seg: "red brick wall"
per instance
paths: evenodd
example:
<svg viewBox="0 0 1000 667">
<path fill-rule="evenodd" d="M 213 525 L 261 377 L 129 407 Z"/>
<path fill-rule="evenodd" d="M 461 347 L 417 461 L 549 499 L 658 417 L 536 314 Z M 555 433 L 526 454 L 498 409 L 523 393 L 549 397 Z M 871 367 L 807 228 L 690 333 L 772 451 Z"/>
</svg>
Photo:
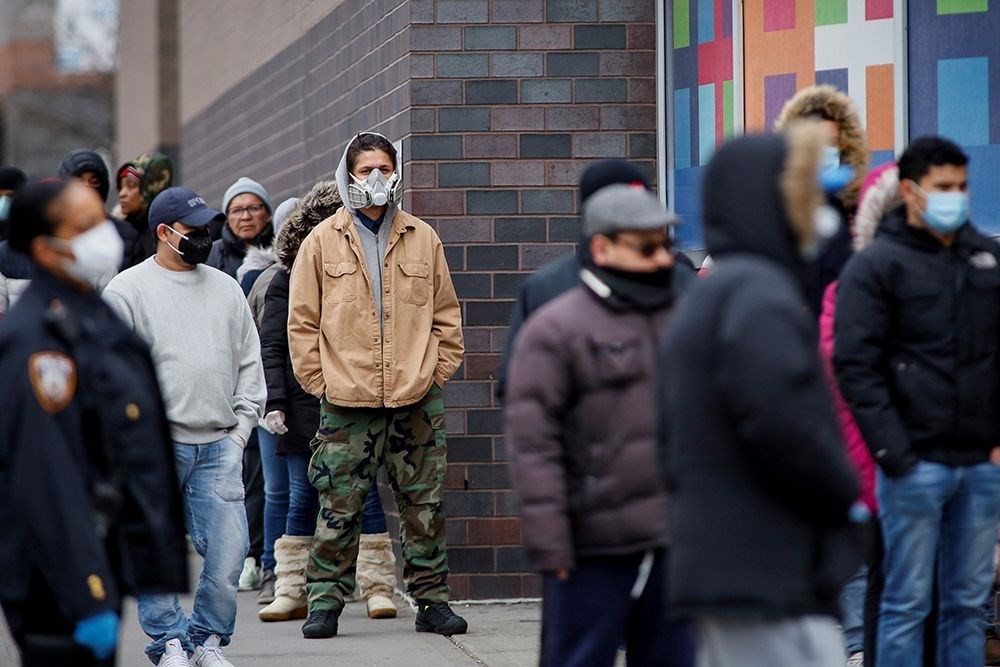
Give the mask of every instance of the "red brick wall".
<svg viewBox="0 0 1000 667">
<path fill-rule="evenodd" d="M 351 134 L 374 127 L 394 138 L 404 137 L 406 208 L 435 226 L 444 243 L 463 311 L 467 356 L 461 371 L 445 392 L 450 453 L 445 496 L 450 565 L 455 599 L 539 596 L 538 579 L 525 571 L 515 499 L 509 488 L 500 409 L 494 397 L 493 375 L 505 343 L 509 311 L 524 277 L 551 259 L 572 250 L 578 236 L 576 183 L 583 168 L 597 157 L 631 158 L 655 178 L 655 4 L 648 0 L 407 0 L 405 13 L 394 0 L 347 0 L 287 51 L 219 98 L 221 103 L 184 127 L 182 152 L 186 183 L 216 202 L 234 178 L 244 173 L 262 181 L 275 199 L 304 192 L 317 178 L 330 177 Z"/>
</svg>

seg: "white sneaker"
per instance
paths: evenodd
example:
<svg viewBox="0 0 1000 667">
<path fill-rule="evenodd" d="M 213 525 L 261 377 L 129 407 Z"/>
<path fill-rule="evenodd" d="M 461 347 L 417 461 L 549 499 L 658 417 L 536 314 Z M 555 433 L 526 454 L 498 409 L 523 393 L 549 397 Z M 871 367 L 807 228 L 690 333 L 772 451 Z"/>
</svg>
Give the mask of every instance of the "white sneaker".
<svg viewBox="0 0 1000 667">
<path fill-rule="evenodd" d="M 165 650 L 158 663 L 158 667 L 190 667 L 191 663 L 189 662 L 187 654 L 179 640 L 175 638 L 166 642 L 165 646 Z"/>
<path fill-rule="evenodd" d="M 198 646 L 195 650 L 191 664 L 197 667 L 235 667 L 232 663 L 225 659 L 220 645 L 220 638 L 216 635 L 210 635 L 202 646 Z"/>
<path fill-rule="evenodd" d="M 856 652 L 851 655 L 846 663 L 846 667 L 862 667 L 864 663 L 863 662 L 863 657 L 864 657 L 862 652 Z"/>
<path fill-rule="evenodd" d="M 239 578 L 238 587 L 238 591 L 247 591 L 260 589 L 261 575 L 260 569 L 257 565 L 254 557 L 247 557 L 244 562 L 244 566 Z"/>
</svg>

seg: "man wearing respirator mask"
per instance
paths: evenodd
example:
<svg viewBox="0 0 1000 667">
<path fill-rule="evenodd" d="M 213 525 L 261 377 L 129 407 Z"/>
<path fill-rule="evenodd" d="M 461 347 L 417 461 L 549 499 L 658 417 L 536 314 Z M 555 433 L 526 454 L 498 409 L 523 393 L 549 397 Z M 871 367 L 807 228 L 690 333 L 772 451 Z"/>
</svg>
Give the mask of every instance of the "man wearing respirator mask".
<svg viewBox="0 0 1000 667">
<path fill-rule="evenodd" d="M 335 175 L 345 206 L 317 227 L 302 244 L 292 271 L 289 310 L 289 344 L 294 372 L 304 390 L 322 399 L 320 428 L 313 442 L 314 452 L 308 476 L 320 493 L 320 514 L 307 572 L 309 616 L 302 630 L 307 639 L 335 636 L 345 597 L 354 592 L 362 507 L 380 465 L 384 465 L 400 508 L 403 554 L 407 562 L 408 592 L 419 603 L 416 630 L 448 635 L 465 633 L 468 624 L 450 609 L 442 500 L 446 449 L 442 389 L 461 364 L 463 350 L 460 309 L 439 237 L 426 223 L 399 209 L 403 185 L 396 150 L 386 137 L 366 131 L 351 139 Z"/>
</svg>

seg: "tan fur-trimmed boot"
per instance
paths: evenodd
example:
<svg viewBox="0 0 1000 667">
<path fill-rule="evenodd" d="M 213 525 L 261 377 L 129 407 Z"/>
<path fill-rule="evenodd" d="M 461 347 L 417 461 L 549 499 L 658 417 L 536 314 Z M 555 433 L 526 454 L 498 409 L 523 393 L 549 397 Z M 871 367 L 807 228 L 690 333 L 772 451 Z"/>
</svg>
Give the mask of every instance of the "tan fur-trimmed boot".
<svg viewBox="0 0 1000 667">
<path fill-rule="evenodd" d="M 293 620 L 306 618 L 308 610 L 305 586 L 306 580 L 306 569 L 310 550 L 313 540 L 312 536 L 285 536 L 275 541 L 275 600 L 259 611 L 258 616 L 261 621 L 270 622 Z"/>
<path fill-rule="evenodd" d="M 392 547 L 392 543 L 388 533 L 361 534 L 357 570 L 357 580 L 360 593 L 367 605 L 367 611 L 370 618 L 377 619 L 397 617 L 397 610 L 392 596 L 396 585 L 395 557 Z"/>
</svg>

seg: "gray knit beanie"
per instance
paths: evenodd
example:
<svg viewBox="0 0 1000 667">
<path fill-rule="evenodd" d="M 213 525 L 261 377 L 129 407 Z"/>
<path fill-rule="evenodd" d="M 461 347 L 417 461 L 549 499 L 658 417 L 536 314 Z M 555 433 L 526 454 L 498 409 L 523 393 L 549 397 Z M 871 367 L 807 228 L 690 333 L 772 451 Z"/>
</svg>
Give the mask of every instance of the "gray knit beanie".
<svg viewBox="0 0 1000 667">
<path fill-rule="evenodd" d="M 222 211 L 228 214 L 229 205 L 234 198 L 242 194 L 253 194 L 260 198 L 266 207 L 269 213 L 273 213 L 273 207 L 268 194 L 261 184 L 243 175 L 232 185 L 226 190 L 223 200 Z"/>
</svg>

